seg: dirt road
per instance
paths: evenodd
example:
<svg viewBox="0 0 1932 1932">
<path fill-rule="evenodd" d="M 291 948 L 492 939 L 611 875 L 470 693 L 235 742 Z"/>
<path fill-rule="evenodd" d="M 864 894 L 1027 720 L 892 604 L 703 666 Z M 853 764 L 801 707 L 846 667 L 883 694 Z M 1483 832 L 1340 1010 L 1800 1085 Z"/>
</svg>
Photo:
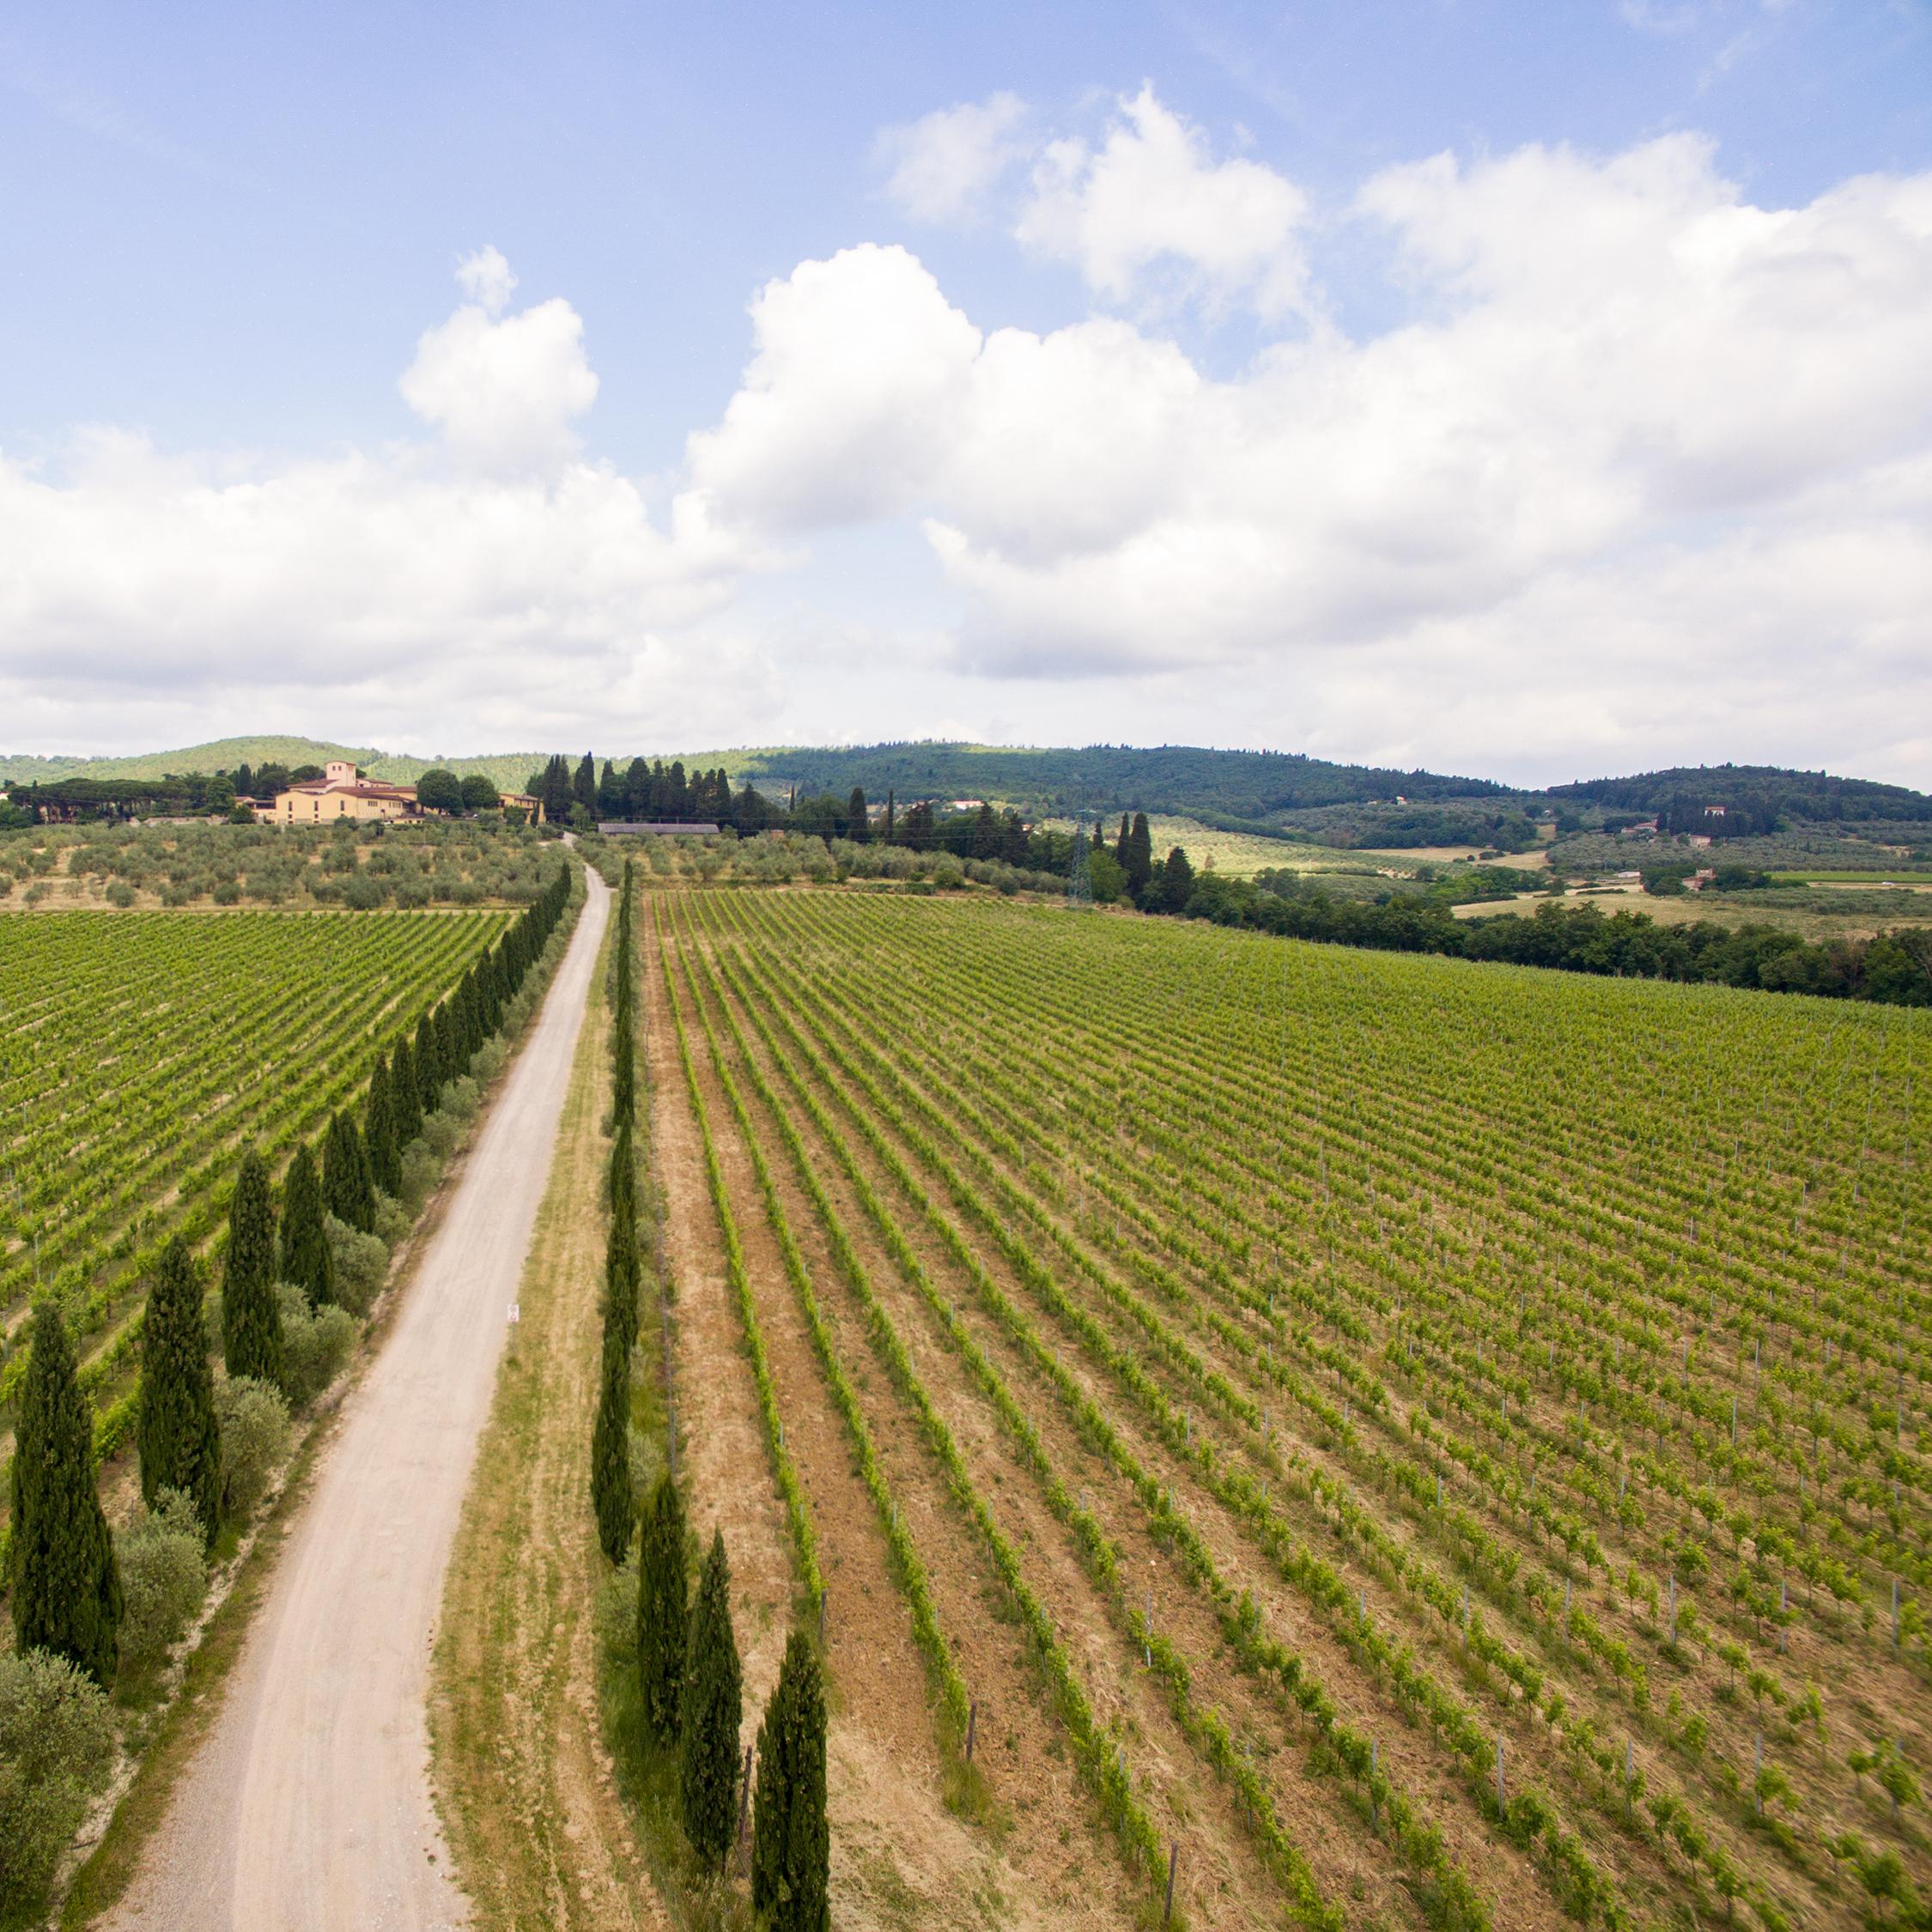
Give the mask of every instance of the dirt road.
<svg viewBox="0 0 1932 1932">
<path fill-rule="evenodd" d="M 387 1340 L 346 1407 L 207 1743 L 186 1773 L 140 1874 L 108 1923 L 148 1929 L 432 1929 L 465 1923 L 468 1906 L 453 1881 L 430 1798 L 425 1698 L 433 1635 L 447 1564 L 550 1157 L 611 895 L 592 872 L 588 902 L 545 1003 L 471 1152 L 457 1192 L 406 1295 Z"/>
</svg>

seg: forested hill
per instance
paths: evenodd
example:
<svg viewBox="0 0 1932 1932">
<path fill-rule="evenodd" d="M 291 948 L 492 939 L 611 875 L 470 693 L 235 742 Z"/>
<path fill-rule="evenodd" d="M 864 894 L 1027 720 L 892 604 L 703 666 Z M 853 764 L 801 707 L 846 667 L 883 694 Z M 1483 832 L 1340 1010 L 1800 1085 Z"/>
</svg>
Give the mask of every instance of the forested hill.
<svg viewBox="0 0 1932 1932">
<path fill-rule="evenodd" d="M 750 781 L 769 795 L 848 793 L 857 785 L 876 798 L 987 798 L 1030 813 L 1139 809 L 1228 824 L 1278 823 L 1282 813 L 1380 800 L 1507 798 L 1510 789 L 1488 780 L 1335 763 L 1301 755 L 1179 747 L 1001 748 L 930 740 L 838 748 L 759 748 L 683 754 L 687 770 L 725 769 L 735 785 Z M 231 738 L 175 750 L 108 759 L 0 756 L 0 779 L 49 783 L 64 778 L 152 778 L 274 762 L 290 766 L 348 757 L 375 777 L 407 783 L 434 763 L 463 774 L 480 771 L 506 790 L 520 788 L 550 754 L 529 752 L 431 759 L 286 737 Z M 625 766 L 631 753 L 623 746 L 597 746 L 596 754 Z"/>
<path fill-rule="evenodd" d="M 1271 820 L 1282 812 L 1376 800 L 1506 796 L 1509 787 L 1481 779 L 1335 763 L 1300 755 L 1182 747 L 999 748 L 927 740 L 823 750 L 783 749 L 750 755 L 744 766 L 762 788 L 796 783 L 801 792 L 845 793 L 857 784 L 874 796 L 891 788 L 902 797 L 980 797 L 1043 811 L 1133 808 L 1208 819 Z"/>
<path fill-rule="evenodd" d="M 1686 817 L 1702 818 L 1714 807 L 1722 807 L 1727 817 L 1740 814 L 1761 830 L 1778 824 L 1904 823 L 1932 821 L 1932 797 L 1904 787 L 1782 768 L 1726 764 L 1718 766 L 1672 769 L 1617 778 L 1605 778 L 1549 787 L 1551 796 L 1582 799 L 1625 811 L 1660 813 L 1668 830 L 1699 829 L 1674 822 Z"/>
<path fill-rule="evenodd" d="M 747 748 L 683 754 L 686 771 L 725 769 L 736 787 L 749 782 L 781 804 L 788 793 L 847 795 L 858 785 L 873 799 L 986 799 L 1034 816 L 1140 810 L 1199 820 L 1221 828 L 1381 846 L 1465 841 L 1516 844 L 1552 799 L 1613 811 L 1662 815 L 1668 829 L 1718 829 L 1735 834 L 1809 823 L 1874 828 L 1932 822 L 1932 797 L 1898 786 L 1771 767 L 1716 765 L 1590 780 L 1528 793 L 1485 779 L 1334 762 L 1298 754 L 1170 746 L 993 747 L 953 742 L 904 741 L 843 748 Z M 291 736 L 234 738 L 173 750 L 112 758 L 0 756 L 0 780 L 46 785 L 68 778 L 142 778 L 349 758 L 375 777 L 410 783 L 432 764 L 485 775 L 502 789 L 519 790 L 551 756 L 547 750 L 428 758 Z M 616 744 L 593 749 L 623 769 L 632 753 Z M 1707 815 L 1722 805 L 1726 823 Z"/>
</svg>

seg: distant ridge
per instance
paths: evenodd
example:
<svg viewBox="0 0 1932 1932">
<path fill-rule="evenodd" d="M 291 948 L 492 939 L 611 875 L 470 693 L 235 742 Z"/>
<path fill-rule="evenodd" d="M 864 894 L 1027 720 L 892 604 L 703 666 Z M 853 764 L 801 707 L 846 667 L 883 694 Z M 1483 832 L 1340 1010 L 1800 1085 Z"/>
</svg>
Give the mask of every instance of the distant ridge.
<svg viewBox="0 0 1932 1932">
<path fill-rule="evenodd" d="M 1710 765 L 1583 781 L 1532 793 L 1478 777 L 1340 763 L 1300 754 L 1178 746 L 1004 747 L 950 741 L 901 741 L 848 747 L 744 747 L 678 754 L 688 770 L 725 769 L 735 785 L 750 781 L 769 794 L 848 792 L 858 785 L 877 798 L 987 798 L 1040 813 L 1141 810 L 1194 818 L 1224 829 L 1280 833 L 1285 816 L 1404 800 L 1411 809 L 1457 803 L 1490 811 L 1574 799 L 1637 811 L 1702 809 L 1710 804 L 1813 822 L 1932 819 L 1932 798 L 1907 787 L 1775 767 Z M 378 778 L 408 783 L 434 765 L 487 776 L 502 790 L 520 790 L 552 753 L 535 750 L 432 759 L 291 735 L 234 737 L 179 749 L 107 759 L 0 754 L 0 781 L 52 783 L 65 778 L 152 778 L 277 762 L 287 765 L 349 758 Z M 622 769 L 633 754 L 598 747 Z"/>
</svg>

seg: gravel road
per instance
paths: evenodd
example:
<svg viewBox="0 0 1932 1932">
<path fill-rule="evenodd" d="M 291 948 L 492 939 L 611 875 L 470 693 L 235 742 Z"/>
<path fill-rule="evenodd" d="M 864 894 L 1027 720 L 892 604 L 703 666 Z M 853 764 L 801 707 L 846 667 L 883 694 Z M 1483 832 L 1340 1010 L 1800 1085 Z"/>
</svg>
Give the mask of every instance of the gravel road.
<svg viewBox="0 0 1932 1932">
<path fill-rule="evenodd" d="M 430 1799 L 425 1692 L 443 1577 L 550 1158 L 611 895 L 592 872 L 586 905 L 547 999 L 471 1149 L 454 1196 L 416 1271 L 381 1351 L 347 1404 L 294 1528 L 210 1735 L 186 1771 L 135 1881 L 108 1923 L 118 1926 L 288 1932 L 310 1928 L 429 1929 L 468 1923 Z"/>
</svg>

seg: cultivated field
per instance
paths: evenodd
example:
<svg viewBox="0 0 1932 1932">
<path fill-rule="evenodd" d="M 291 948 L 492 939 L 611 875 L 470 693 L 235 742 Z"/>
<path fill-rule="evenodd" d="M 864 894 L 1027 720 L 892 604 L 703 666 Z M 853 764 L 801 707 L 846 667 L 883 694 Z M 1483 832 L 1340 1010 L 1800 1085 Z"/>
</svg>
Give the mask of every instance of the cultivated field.
<svg viewBox="0 0 1932 1932">
<path fill-rule="evenodd" d="M 831 1686 L 834 1923 L 1126 1923 L 1153 1915 L 1175 1857 L 1176 1908 L 1196 1923 L 1442 1925 L 1845 1924 L 1932 1874 L 1915 1771 L 1932 1753 L 1926 1623 L 1932 1241 L 1932 1014 L 1383 955 L 976 899 L 672 890 L 646 896 L 640 927 L 659 1170 L 665 1189 L 692 1527 L 730 1541 L 750 1705 L 768 1690 L 787 1622 L 823 1613 Z M 983 1825 L 992 1868 L 956 1849 L 961 1819 Z"/>
<path fill-rule="evenodd" d="M 272 1163 L 361 1091 L 378 1049 L 451 989 L 473 959 L 506 928 L 509 914 L 487 912 L 330 915 L 74 912 L 0 921 L 0 1401 L 9 1407 L 26 1364 L 25 1316 L 39 1283 L 59 1297 L 86 1362 L 82 1378 L 102 1405 L 134 1375 L 135 1303 L 161 1243 L 178 1231 L 199 1244 L 226 1213 L 226 1184 L 246 1147 L 255 1144 Z"/>
</svg>

